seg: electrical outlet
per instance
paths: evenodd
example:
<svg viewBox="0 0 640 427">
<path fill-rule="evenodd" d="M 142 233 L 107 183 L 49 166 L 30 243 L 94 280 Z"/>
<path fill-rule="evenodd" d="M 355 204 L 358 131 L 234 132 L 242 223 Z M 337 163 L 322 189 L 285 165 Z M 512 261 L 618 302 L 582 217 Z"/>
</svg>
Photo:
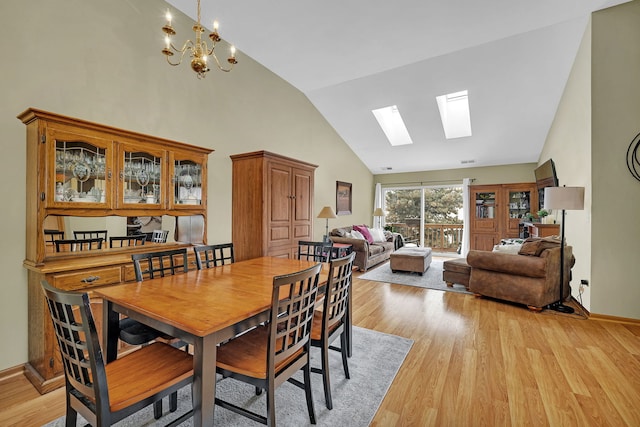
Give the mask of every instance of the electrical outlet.
<svg viewBox="0 0 640 427">
<path fill-rule="evenodd" d="M 585 286 L 589 286 L 589 281 L 585 279 L 582 279 L 580 282 L 580 284 Z"/>
</svg>

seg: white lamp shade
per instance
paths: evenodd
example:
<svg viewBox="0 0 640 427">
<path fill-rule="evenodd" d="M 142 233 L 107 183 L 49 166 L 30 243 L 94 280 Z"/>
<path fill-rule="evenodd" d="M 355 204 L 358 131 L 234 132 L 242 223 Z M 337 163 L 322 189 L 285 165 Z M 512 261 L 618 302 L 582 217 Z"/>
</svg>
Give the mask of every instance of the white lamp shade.
<svg viewBox="0 0 640 427">
<path fill-rule="evenodd" d="M 544 190 L 544 209 L 584 210 L 584 187 L 546 187 Z"/>
<path fill-rule="evenodd" d="M 335 218 L 337 217 L 332 207 L 329 206 L 325 206 L 320 212 L 317 217 L 318 218 Z"/>
</svg>

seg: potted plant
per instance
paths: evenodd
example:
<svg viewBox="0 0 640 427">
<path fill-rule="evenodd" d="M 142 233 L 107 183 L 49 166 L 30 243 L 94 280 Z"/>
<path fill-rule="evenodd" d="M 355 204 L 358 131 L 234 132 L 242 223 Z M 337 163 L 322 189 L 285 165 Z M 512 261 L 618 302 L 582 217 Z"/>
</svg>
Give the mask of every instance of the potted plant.
<svg viewBox="0 0 640 427">
<path fill-rule="evenodd" d="M 537 212 L 537 213 L 542 223 L 547 224 L 551 223 L 549 221 L 549 220 L 553 221 L 554 220 L 550 217 L 548 217 L 549 213 L 546 209 L 542 209 Z"/>
</svg>

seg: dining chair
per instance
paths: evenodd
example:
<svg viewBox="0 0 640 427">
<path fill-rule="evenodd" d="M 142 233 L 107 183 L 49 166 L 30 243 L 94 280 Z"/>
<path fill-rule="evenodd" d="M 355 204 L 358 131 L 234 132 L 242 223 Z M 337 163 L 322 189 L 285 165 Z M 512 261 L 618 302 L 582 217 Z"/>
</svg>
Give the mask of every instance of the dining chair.
<svg viewBox="0 0 640 427">
<path fill-rule="evenodd" d="M 105 363 L 89 299 L 88 294 L 56 289 L 43 280 L 41 284 L 50 313 L 64 368 L 66 389 L 66 426 L 76 426 L 78 412 L 93 426 L 109 426 L 125 418 L 158 401 L 193 381 L 193 361 L 191 355 L 164 343 L 157 342 L 129 353 L 109 363 Z M 183 421 L 192 416 L 192 410 L 179 417 Z"/>
<path fill-rule="evenodd" d="M 198 270 L 222 265 L 230 264 L 235 262 L 233 243 L 226 243 L 222 244 L 194 246 L 194 250 L 196 257 L 196 265 Z"/>
<path fill-rule="evenodd" d="M 307 260 L 321 262 L 329 262 L 331 258 L 333 242 L 320 242 L 299 240 L 298 243 L 298 251 L 297 258 L 300 260 Z"/>
<path fill-rule="evenodd" d="M 140 246 L 145 244 L 146 238 L 146 234 L 135 234 L 137 235 L 121 236 L 115 236 L 109 238 L 110 248 L 118 247 L 135 246 Z"/>
<path fill-rule="evenodd" d="M 52 248 L 48 250 L 55 250 L 55 241 L 64 239 L 64 231 L 58 230 L 49 229 L 45 229 L 43 232 L 45 241 L 45 247 Z"/>
<path fill-rule="evenodd" d="M 348 355 L 348 346 L 347 337 L 349 294 L 351 290 L 351 286 L 353 265 L 356 254 L 352 253 L 345 257 L 331 260 L 327 283 L 325 287 L 322 310 L 316 310 L 314 314 L 313 325 L 311 333 L 311 346 L 321 348 L 321 368 L 311 367 L 312 372 L 322 374 L 326 406 L 329 410 L 333 408 L 331 393 L 329 367 L 329 350 L 339 351 L 341 353 L 345 377 L 350 378 L 347 359 Z M 331 343 L 340 336 L 340 348 L 331 346 Z"/>
<path fill-rule="evenodd" d="M 54 241 L 64 239 L 64 231 L 51 229 L 44 229 L 43 233 L 45 237 L 45 242 L 47 242 L 53 244 Z"/>
<path fill-rule="evenodd" d="M 152 232 L 151 241 L 155 243 L 166 243 L 169 231 L 167 230 L 153 230 Z"/>
<path fill-rule="evenodd" d="M 65 239 L 55 240 L 54 243 L 56 248 L 56 252 L 73 252 L 90 250 L 102 248 L 103 238 L 90 238 L 86 239 Z"/>
<path fill-rule="evenodd" d="M 107 237 L 108 231 L 106 230 L 93 230 L 89 231 L 75 231 L 73 232 L 75 240 L 76 239 L 86 239 L 101 238 L 105 241 L 107 241 Z"/>
<path fill-rule="evenodd" d="M 163 277 L 167 274 L 172 275 L 182 272 L 184 273 L 188 272 L 187 248 L 181 248 L 171 250 L 140 253 L 136 253 L 131 255 L 134 266 L 135 277 L 138 282 L 142 281 L 145 277 L 151 279 L 155 277 Z"/>
<path fill-rule="evenodd" d="M 312 267 L 295 273 L 274 277 L 269 321 L 219 346 L 217 352 L 216 371 L 225 378 L 229 377 L 255 386 L 257 391 L 266 390 L 267 416 L 263 416 L 216 397 L 215 404 L 268 426 L 275 426 L 275 388 L 287 381 L 305 390 L 307 407 L 311 424 L 315 424 L 315 414 L 312 397 L 309 354 L 310 350 L 310 336 L 318 287 L 319 275 L 322 265 L 317 264 Z M 291 376 L 303 369 L 303 382 L 298 381 Z M 281 300 L 280 295 L 287 295 Z"/>
<path fill-rule="evenodd" d="M 186 273 L 188 270 L 187 248 L 182 248 L 173 250 L 131 254 L 131 256 L 134 266 L 136 281 L 141 282 L 146 278 L 151 280 L 155 277 L 163 277 L 166 275 L 174 275 L 178 273 Z M 159 338 L 171 341 L 173 346 L 178 347 L 185 347 L 188 351 L 188 344 L 184 343 L 153 328 L 128 317 L 125 317 L 119 321 L 119 338 L 126 343 L 133 345 L 144 345 Z M 177 394 L 172 393 L 169 399 L 170 405 L 170 411 L 173 412 L 177 409 Z M 156 418 L 158 418 L 162 412 L 162 403 L 158 402 L 154 408 Z"/>
</svg>

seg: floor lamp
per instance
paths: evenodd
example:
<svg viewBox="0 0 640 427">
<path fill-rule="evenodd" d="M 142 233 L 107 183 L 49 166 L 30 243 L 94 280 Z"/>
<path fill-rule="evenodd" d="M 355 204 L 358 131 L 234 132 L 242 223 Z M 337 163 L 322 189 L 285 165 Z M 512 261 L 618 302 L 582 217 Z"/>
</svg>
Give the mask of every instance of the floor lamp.
<svg viewBox="0 0 640 427">
<path fill-rule="evenodd" d="M 320 212 L 317 217 L 320 218 L 326 219 L 326 231 L 323 240 L 325 243 L 329 241 L 328 232 L 328 219 L 337 217 L 333 209 L 329 206 L 325 206 Z"/>
<path fill-rule="evenodd" d="M 564 276 L 565 264 L 564 260 L 565 244 L 565 210 L 584 210 L 584 187 L 546 187 L 544 190 L 544 209 L 562 209 L 561 236 L 560 267 L 560 297 L 558 301 L 549 305 L 548 308 L 557 311 L 565 313 L 573 313 L 574 309 L 570 307 L 563 305 L 564 289 Z"/>
</svg>

